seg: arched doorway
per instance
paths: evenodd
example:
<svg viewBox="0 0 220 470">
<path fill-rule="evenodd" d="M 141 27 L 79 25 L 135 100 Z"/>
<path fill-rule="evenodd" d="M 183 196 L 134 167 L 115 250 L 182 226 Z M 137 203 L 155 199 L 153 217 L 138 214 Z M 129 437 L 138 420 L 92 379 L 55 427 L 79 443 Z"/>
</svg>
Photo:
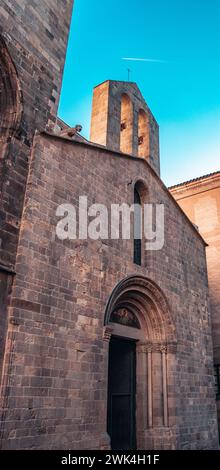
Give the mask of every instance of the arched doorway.
<svg viewBox="0 0 220 470">
<path fill-rule="evenodd" d="M 121 449 L 125 450 L 127 449 L 134 450 L 136 447 L 136 399 L 135 395 L 136 385 L 136 346 L 135 342 L 124 338 L 113 336 L 110 341 L 109 350 L 109 363 L 108 386 L 108 420 L 107 429 L 108 433 L 111 437 L 111 447 L 115 450 Z"/>
<path fill-rule="evenodd" d="M 130 449 L 141 448 L 148 449 L 157 447 L 156 442 L 161 442 L 161 435 L 169 428 L 169 420 L 172 421 L 172 411 L 169 417 L 169 403 L 168 388 L 173 391 L 172 377 L 168 378 L 168 355 L 169 357 L 169 367 L 174 366 L 175 356 L 175 333 L 168 303 L 160 288 L 152 281 L 142 276 L 129 276 L 117 285 L 110 296 L 105 315 L 105 324 L 108 331 L 109 345 L 108 382 L 107 431 L 110 437 L 112 449 Z"/>
</svg>

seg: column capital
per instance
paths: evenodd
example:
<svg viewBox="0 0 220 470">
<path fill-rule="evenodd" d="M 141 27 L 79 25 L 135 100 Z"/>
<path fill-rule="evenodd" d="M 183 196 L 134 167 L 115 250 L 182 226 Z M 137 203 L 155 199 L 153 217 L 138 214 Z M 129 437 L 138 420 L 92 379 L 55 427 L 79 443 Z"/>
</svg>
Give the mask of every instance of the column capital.
<svg viewBox="0 0 220 470">
<path fill-rule="evenodd" d="M 177 351 L 177 342 L 171 342 L 173 343 L 168 343 L 167 346 L 167 353 L 175 354 Z"/>
<path fill-rule="evenodd" d="M 110 341 L 113 330 L 111 327 L 107 326 L 106 325 L 103 329 L 103 339 L 104 341 L 108 341 L 108 342 Z"/>
<path fill-rule="evenodd" d="M 150 346 L 152 350 L 152 352 L 166 352 L 166 344 L 162 343 L 152 343 Z"/>
<path fill-rule="evenodd" d="M 146 343 L 144 342 L 138 341 L 136 345 L 137 353 L 144 353 L 148 352 L 146 350 Z"/>
<path fill-rule="evenodd" d="M 175 353 L 177 349 L 177 344 L 176 342 L 170 343 L 152 343 L 140 341 L 138 342 L 137 343 L 137 352 L 148 353 L 159 352 L 163 354 L 171 353 Z"/>
</svg>

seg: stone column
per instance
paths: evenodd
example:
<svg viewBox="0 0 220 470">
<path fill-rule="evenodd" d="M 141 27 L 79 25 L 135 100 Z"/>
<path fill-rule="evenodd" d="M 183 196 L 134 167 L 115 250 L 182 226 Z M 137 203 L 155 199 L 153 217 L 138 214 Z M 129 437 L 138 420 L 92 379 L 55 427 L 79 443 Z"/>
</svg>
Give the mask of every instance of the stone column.
<svg viewBox="0 0 220 470">
<path fill-rule="evenodd" d="M 152 386 L 152 349 L 151 347 L 147 347 L 147 355 L 148 371 L 147 375 L 148 383 L 148 426 L 149 428 L 153 426 L 153 405 Z"/>
<path fill-rule="evenodd" d="M 164 345 L 161 349 L 162 359 L 162 371 L 163 391 L 163 412 L 164 426 L 168 426 L 168 403 L 167 384 L 167 349 Z"/>
<path fill-rule="evenodd" d="M 106 450 L 111 449 L 111 446 L 110 437 L 107 432 L 107 424 L 106 420 L 107 414 L 108 390 L 108 374 L 109 352 L 109 345 L 111 338 L 112 334 L 112 330 L 109 326 L 105 326 L 103 330 L 103 340 L 106 358 L 104 366 L 105 370 L 105 380 L 106 392 L 106 396 L 103 408 L 104 412 L 103 419 L 103 424 L 104 428 L 102 433 L 100 435 L 100 441 L 99 448 L 102 449 Z"/>
<path fill-rule="evenodd" d="M 175 413 L 177 392 L 176 385 L 175 379 L 176 381 L 176 369 L 177 365 L 176 362 L 177 344 L 176 342 L 172 342 L 167 344 L 166 365 L 167 373 L 167 377 L 169 380 L 169 384 L 168 407 L 168 412 L 169 410 L 168 417 L 169 425 L 173 430 L 175 425 L 176 427 L 177 418 Z"/>
<path fill-rule="evenodd" d="M 139 430 L 141 433 L 146 429 L 148 424 L 147 419 L 147 371 L 146 344 L 144 343 L 138 342 L 136 347 L 137 355 L 137 398 L 138 396 L 137 405 L 137 424 L 140 423 Z"/>
</svg>

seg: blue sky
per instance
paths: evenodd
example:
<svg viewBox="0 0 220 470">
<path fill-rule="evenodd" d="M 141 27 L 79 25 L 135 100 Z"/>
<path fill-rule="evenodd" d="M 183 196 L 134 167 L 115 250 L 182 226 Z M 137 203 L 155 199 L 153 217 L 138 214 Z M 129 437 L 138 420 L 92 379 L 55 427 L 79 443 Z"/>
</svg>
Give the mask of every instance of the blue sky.
<svg viewBox="0 0 220 470">
<path fill-rule="evenodd" d="M 75 0 L 59 112 L 60 117 L 71 125 L 82 124 L 85 137 L 89 138 L 89 132 L 93 87 L 106 79 L 119 80 L 127 80 L 127 68 L 131 68 L 131 80 L 136 82 L 158 122 L 160 127 L 161 175 L 167 186 L 220 169 L 220 0 L 79 0 Z M 163 62 L 123 61 L 122 57 L 158 59 Z"/>
</svg>

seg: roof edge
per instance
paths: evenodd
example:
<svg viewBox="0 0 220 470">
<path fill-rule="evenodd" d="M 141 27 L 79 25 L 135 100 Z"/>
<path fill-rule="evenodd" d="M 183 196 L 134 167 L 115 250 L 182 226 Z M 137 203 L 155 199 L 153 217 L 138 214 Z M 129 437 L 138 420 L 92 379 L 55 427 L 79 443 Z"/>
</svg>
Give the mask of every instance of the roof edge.
<svg viewBox="0 0 220 470">
<path fill-rule="evenodd" d="M 90 142 L 81 141 L 77 140 L 73 140 L 69 138 L 55 134 L 53 134 L 47 131 L 36 131 L 35 136 L 40 135 L 44 135 L 44 136 L 52 138 L 56 140 L 60 140 L 66 143 L 85 146 L 90 148 L 92 147 L 105 152 L 120 156 L 121 158 L 132 159 L 141 162 L 146 165 L 151 173 L 157 180 L 160 185 L 167 194 L 168 196 L 173 202 L 178 209 L 182 214 L 187 222 L 205 246 L 209 246 L 191 221 L 179 205 L 165 184 L 157 174 L 148 162 L 143 158 L 138 157 L 130 154 L 126 154 L 119 151 L 114 151 L 104 146 Z"/>
<path fill-rule="evenodd" d="M 195 183 L 201 181 L 211 178 L 214 176 L 220 175 L 220 170 L 213 172 L 196 178 L 182 182 L 172 186 L 168 187 L 168 190 L 172 190 L 176 188 L 180 188 L 184 186 L 190 185 Z"/>
</svg>

